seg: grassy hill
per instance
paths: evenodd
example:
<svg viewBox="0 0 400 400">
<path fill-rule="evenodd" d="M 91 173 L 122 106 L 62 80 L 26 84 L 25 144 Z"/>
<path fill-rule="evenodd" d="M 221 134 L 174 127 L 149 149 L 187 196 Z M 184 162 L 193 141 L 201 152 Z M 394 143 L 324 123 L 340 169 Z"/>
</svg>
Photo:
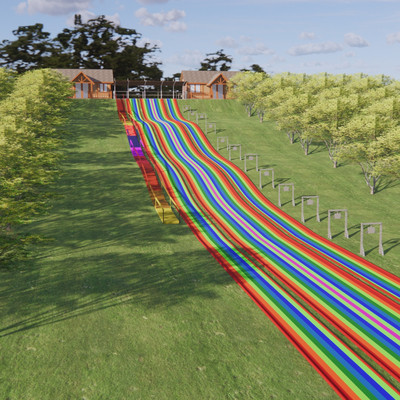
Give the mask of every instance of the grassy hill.
<svg viewBox="0 0 400 400">
<path fill-rule="evenodd" d="M 114 101 L 95 100 L 74 102 L 74 116 L 67 128 L 71 131 L 65 151 L 68 157 L 63 164 L 66 174 L 57 184 L 58 191 L 66 197 L 55 202 L 50 213 L 26 228 L 55 238 L 55 242 L 44 249 L 36 249 L 32 260 L 23 264 L 20 272 L 2 272 L 0 276 L 0 400 L 127 399 L 191 399 L 337 399 L 337 395 L 201 245 L 186 225 L 162 225 L 152 205 L 140 171 L 131 155 L 123 126 L 118 119 Z M 378 236 L 368 235 L 366 245 L 367 259 L 398 274 L 399 241 L 397 201 L 400 189 L 397 183 L 383 183 L 375 196 L 370 196 L 357 167 L 345 165 L 334 171 L 323 147 L 312 147 L 311 154 L 305 158 L 298 143 L 291 146 L 284 134 L 275 130 L 273 122 L 259 123 L 256 117 L 248 118 L 240 105 L 231 101 L 181 101 L 208 114 L 209 120 L 217 122 L 219 136 L 228 136 L 231 142 L 242 143 L 244 153 L 259 152 L 261 165 L 274 167 L 277 179 L 295 183 L 296 203 L 300 195 L 320 195 L 321 223 L 315 221 L 313 208 L 306 209 L 306 225 L 326 236 L 326 216 L 323 212 L 329 208 L 349 208 L 350 240 L 342 239 L 343 226 L 337 220 L 333 226 L 334 241 L 358 253 L 358 222 L 384 222 L 385 257 L 379 256 L 376 248 Z M 286 198 L 283 209 L 300 220 L 300 206 L 292 207 Z M 277 192 L 268 185 L 262 190 L 268 198 L 277 204 Z M 258 183 L 258 176 L 253 168 L 248 174 Z M 209 134 L 210 142 L 216 144 L 216 135 Z"/>
</svg>

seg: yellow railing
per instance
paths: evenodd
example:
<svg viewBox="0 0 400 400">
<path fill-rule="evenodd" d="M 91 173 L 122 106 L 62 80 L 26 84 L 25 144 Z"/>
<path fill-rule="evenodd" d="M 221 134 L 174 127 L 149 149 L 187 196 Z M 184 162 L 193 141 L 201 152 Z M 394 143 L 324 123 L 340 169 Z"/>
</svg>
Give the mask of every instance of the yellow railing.
<svg viewBox="0 0 400 400">
<path fill-rule="evenodd" d="M 147 156 L 149 162 L 152 166 L 157 178 L 158 178 L 161 188 L 164 188 L 165 191 L 168 195 L 170 202 L 170 207 L 172 211 L 172 204 L 173 204 L 178 213 L 179 217 L 178 219 L 180 223 L 180 221 L 181 213 L 180 208 L 173 199 L 169 196 L 165 183 L 162 178 L 157 172 L 153 164 Z M 163 224 L 164 222 L 164 209 L 161 204 L 161 203 L 158 202 L 163 209 Z M 156 196 L 150 184 L 149 186 L 156 199 Z M 143 167 L 143 169 L 146 177 L 147 182 L 148 181 L 148 177 Z M 142 151 L 146 154 L 148 153 L 147 152 L 142 146 Z"/>
</svg>

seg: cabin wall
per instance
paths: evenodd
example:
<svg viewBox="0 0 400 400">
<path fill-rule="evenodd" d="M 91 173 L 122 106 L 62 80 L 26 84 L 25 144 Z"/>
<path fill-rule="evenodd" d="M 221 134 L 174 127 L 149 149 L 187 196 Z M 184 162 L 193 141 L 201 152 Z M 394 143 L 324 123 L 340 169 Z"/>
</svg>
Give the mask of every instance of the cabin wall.
<svg viewBox="0 0 400 400">
<path fill-rule="evenodd" d="M 113 97 L 111 85 L 113 84 L 108 83 L 94 83 L 94 84 L 82 82 L 76 82 L 74 86 L 72 86 L 72 90 L 74 90 L 74 94 L 70 98 L 79 99 L 85 99 L 83 98 L 92 99 L 96 98 L 103 99 L 110 99 Z M 83 87 L 83 84 L 88 85 Z"/>
<path fill-rule="evenodd" d="M 227 99 L 228 89 L 228 85 L 219 83 L 215 85 L 208 86 L 204 83 L 191 83 L 187 82 L 187 99 Z"/>
</svg>

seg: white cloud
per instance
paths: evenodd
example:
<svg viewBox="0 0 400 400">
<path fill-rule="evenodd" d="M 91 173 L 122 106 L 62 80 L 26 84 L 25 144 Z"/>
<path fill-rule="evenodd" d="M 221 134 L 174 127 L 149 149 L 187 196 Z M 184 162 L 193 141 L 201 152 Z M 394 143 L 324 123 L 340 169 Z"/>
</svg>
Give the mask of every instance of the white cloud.
<svg viewBox="0 0 400 400">
<path fill-rule="evenodd" d="M 177 53 L 174 55 L 164 60 L 165 63 L 175 64 L 184 66 L 189 67 L 199 67 L 201 62 L 203 61 L 205 57 L 204 54 L 197 50 L 193 51 L 189 50 L 184 50 L 184 54 L 179 54 Z"/>
<path fill-rule="evenodd" d="M 360 36 L 353 33 L 348 33 L 344 35 L 344 40 L 346 44 L 352 47 L 365 47 L 370 45 L 367 41 Z"/>
<path fill-rule="evenodd" d="M 169 25 L 164 28 L 166 31 L 173 32 L 183 32 L 187 30 L 187 26 L 184 22 L 180 21 L 172 21 Z"/>
<path fill-rule="evenodd" d="M 238 49 L 236 52 L 241 55 L 247 55 L 251 56 L 260 55 L 270 55 L 275 53 L 276 52 L 272 50 L 267 48 L 264 43 L 259 43 L 254 46 L 256 47 L 250 47 L 246 46 Z"/>
<path fill-rule="evenodd" d="M 315 33 L 311 33 L 303 31 L 299 36 L 300 39 L 304 39 L 305 40 L 309 39 L 311 40 L 316 38 Z"/>
<path fill-rule="evenodd" d="M 151 13 L 144 7 L 139 9 L 135 12 L 135 16 L 141 19 L 140 23 L 145 26 L 155 26 L 164 27 L 168 31 L 172 32 L 185 31 L 187 28 L 186 24 L 180 21 L 178 21 L 186 16 L 185 11 L 176 10 L 174 9 L 170 11 L 163 13 Z"/>
<path fill-rule="evenodd" d="M 386 37 L 386 41 L 388 44 L 392 44 L 396 42 L 400 42 L 400 31 L 397 31 L 399 32 L 387 34 Z"/>
<path fill-rule="evenodd" d="M 359 68 L 370 68 L 369 64 L 365 61 L 363 60 L 359 60 L 352 66 Z"/>
<path fill-rule="evenodd" d="M 351 64 L 347 61 L 344 62 L 339 64 L 338 64 L 333 67 L 335 69 L 343 69 L 350 68 L 351 66 Z"/>
<path fill-rule="evenodd" d="M 138 3 L 146 5 L 147 4 L 157 4 L 166 3 L 170 0 L 137 0 Z"/>
<path fill-rule="evenodd" d="M 85 10 L 78 13 L 82 16 L 81 17 L 82 23 L 87 23 L 89 19 L 94 19 L 98 16 L 92 12 Z M 115 14 L 111 16 L 105 15 L 105 18 L 110 21 L 116 26 L 120 26 L 120 18 L 118 13 Z M 66 24 L 71 27 L 74 27 L 74 23 L 75 19 L 73 14 L 66 20 Z"/>
<path fill-rule="evenodd" d="M 215 41 L 215 44 L 218 46 L 229 48 L 235 48 L 239 47 L 239 45 L 236 40 L 229 36 L 226 37 Z"/>
<path fill-rule="evenodd" d="M 250 63 L 254 63 L 254 59 L 250 56 L 246 55 L 246 56 L 241 57 L 241 62 L 248 64 Z"/>
<path fill-rule="evenodd" d="M 144 47 L 146 43 L 148 43 L 150 48 L 156 46 L 159 48 L 160 48 L 163 46 L 163 42 L 161 40 L 155 39 L 157 40 L 146 38 L 148 37 L 142 37 L 142 38 L 138 40 L 136 44 L 140 47 Z"/>
<path fill-rule="evenodd" d="M 247 43 L 251 41 L 252 39 L 252 37 L 243 35 L 241 35 L 239 39 L 241 42 L 245 42 Z"/>
<path fill-rule="evenodd" d="M 311 44 L 307 44 L 291 47 L 286 53 L 292 56 L 299 56 L 311 54 L 329 53 L 333 53 L 338 51 L 343 50 L 343 45 L 339 44 L 329 41 L 322 43 Z"/>
<path fill-rule="evenodd" d="M 300 63 L 300 66 L 305 67 L 316 67 L 323 66 L 324 64 L 318 61 L 312 61 L 310 62 Z"/>
<path fill-rule="evenodd" d="M 25 9 L 30 15 L 38 13 L 46 14 L 54 16 L 57 15 L 65 15 L 78 12 L 85 10 L 91 6 L 93 0 L 27 0 L 27 2 L 22 2 L 18 4 L 17 9 L 17 13 L 24 13 Z"/>
<path fill-rule="evenodd" d="M 346 57 L 355 57 L 355 53 L 352 51 L 348 52 L 343 55 Z"/>
<path fill-rule="evenodd" d="M 16 9 L 18 15 L 19 14 L 24 14 L 27 7 L 27 3 L 26 2 L 22 2 L 20 3 L 19 3 Z"/>
<path fill-rule="evenodd" d="M 269 61 L 269 63 L 274 63 L 285 62 L 286 60 L 286 59 L 277 55 L 274 55 Z"/>
</svg>

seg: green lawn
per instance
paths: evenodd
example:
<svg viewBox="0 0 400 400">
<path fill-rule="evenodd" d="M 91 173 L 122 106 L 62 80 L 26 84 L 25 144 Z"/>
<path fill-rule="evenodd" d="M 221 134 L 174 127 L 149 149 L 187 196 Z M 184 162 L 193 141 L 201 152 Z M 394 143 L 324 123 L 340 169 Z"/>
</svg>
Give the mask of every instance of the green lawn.
<svg viewBox="0 0 400 400">
<path fill-rule="evenodd" d="M 208 399 L 337 399 L 335 393 L 202 246 L 186 225 L 162 225 L 152 205 L 140 171 L 132 157 L 123 127 L 118 119 L 114 100 L 77 100 L 74 104 L 74 117 L 68 127 L 71 132 L 65 151 L 68 156 L 64 163 L 65 174 L 58 183 L 57 190 L 66 197 L 55 202 L 51 211 L 26 228 L 30 231 L 54 237 L 56 242 L 47 247 L 35 250 L 32 260 L 21 264 L 19 272 L 0 272 L 0 400 L 129 399 L 201 400 Z M 322 152 L 313 154 L 306 159 L 318 168 L 314 171 L 307 168 L 298 144 L 291 146 L 283 136 L 271 130 L 272 124 L 259 124 L 255 118 L 248 119 L 241 107 L 232 102 L 203 101 L 191 104 L 203 107 L 217 123 L 222 134 L 243 143 L 246 152 L 260 151 L 261 164 L 274 164 L 279 178 L 287 178 L 296 183 L 296 193 L 320 194 L 323 211 L 338 193 L 319 176 L 322 167 L 331 172 Z M 394 201 L 400 189 L 396 186 L 382 191 L 375 197 L 369 196 L 361 180 L 347 181 L 349 170 L 356 178 L 357 170 L 347 166 L 332 172 L 333 181 L 343 192 L 343 202 L 334 206 L 349 207 L 351 226 L 358 223 L 365 209 L 376 214 L 367 214 L 366 220 L 382 219 L 384 223 L 384 241 L 397 238 Z M 382 259 L 375 250 L 367 255 L 369 259 L 395 272 L 399 248 L 395 247 Z M 347 241 L 335 238 L 338 243 L 345 243 L 357 251 L 357 234 Z M 267 186 L 263 191 L 275 202 L 278 194 Z M 294 211 L 287 203 L 283 208 L 299 217 L 299 206 Z M 361 202 L 357 210 L 353 205 L 358 198 Z M 318 227 L 312 220 L 306 223 L 311 227 Z M 325 219 L 318 226 L 327 226 Z M 275 156 L 268 161 L 269 152 Z"/>
</svg>

